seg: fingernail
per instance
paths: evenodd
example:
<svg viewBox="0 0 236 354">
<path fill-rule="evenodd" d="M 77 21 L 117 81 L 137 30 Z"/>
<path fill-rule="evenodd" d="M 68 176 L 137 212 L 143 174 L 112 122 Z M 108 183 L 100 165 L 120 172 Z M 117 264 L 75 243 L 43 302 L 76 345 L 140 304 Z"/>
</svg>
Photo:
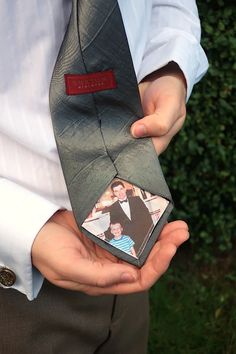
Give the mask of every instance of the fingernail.
<svg viewBox="0 0 236 354">
<path fill-rule="evenodd" d="M 138 124 L 133 128 L 132 132 L 134 137 L 139 138 L 139 137 L 143 137 L 147 135 L 147 130 L 145 126 L 140 124 Z"/>
<path fill-rule="evenodd" d="M 133 274 L 129 273 L 122 273 L 121 276 L 121 282 L 128 283 L 136 281 L 136 278 Z"/>
</svg>

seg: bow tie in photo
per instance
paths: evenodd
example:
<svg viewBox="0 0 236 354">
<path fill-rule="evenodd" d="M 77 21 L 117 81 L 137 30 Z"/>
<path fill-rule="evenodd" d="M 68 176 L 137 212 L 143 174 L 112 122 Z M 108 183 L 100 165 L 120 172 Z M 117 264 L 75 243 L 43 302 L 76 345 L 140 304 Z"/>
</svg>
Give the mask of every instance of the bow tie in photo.
<svg viewBox="0 0 236 354">
<path fill-rule="evenodd" d="M 128 201 L 127 199 L 123 200 L 119 200 L 119 202 L 120 204 L 125 203 L 129 202 Z"/>
</svg>

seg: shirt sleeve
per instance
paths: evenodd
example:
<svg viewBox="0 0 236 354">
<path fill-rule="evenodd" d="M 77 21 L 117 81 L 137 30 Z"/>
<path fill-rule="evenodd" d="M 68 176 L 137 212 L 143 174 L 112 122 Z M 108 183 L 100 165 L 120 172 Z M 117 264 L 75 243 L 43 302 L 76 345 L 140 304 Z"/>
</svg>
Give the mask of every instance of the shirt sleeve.
<svg viewBox="0 0 236 354">
<path fill-rule="evenodd" d="M 131 239 L 128 235 L 127 238 L 128 237 L 129 246 L 131 249 L 134 245 L 136 243 L 132 240 L 134 239 Z"/>
<path fill-rule="evenodd" d="M 0 197 L 1 195 L 0 212 L 1 217 L 0 220 L 0 267 L 6 267 L 12 270 L 16 276 L 16 283 L 11 287 L 25 294 L 30 301 L 36 297 L 43 283 L 43 276 L 32 266 L 31 259 L 31 250 L 35 237 L 41 228 L 45 223 L 60 207 L 54 204 L 40 196 L 4 178 L 0 178 Z"/>
<path fill-rule="evenodd" d="M 194 84 L 200 80 L 207 70 L 208 66 L 208 62 L 205 54 L 200 44 L 201 30 L 197 7 L 195 0 L 153 0 L 151 19 L 147 42 L 141 66 L 137 76 L 140 81 L 149 74 L 173 61 L 177 63 L 184 74 L 187 84 L 187 99 L 189 98 Z"/>
</svg>

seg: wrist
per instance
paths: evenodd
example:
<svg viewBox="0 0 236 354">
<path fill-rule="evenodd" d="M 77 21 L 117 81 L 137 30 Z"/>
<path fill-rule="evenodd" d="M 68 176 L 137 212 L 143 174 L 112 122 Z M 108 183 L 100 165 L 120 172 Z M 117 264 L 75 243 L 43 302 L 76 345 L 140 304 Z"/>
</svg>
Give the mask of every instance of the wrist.
<svg viewBox="0 0 236 354">
<path fill-rule="evenodd" d="M 150 82 L 154 81 L 159 78 L 165 76 L 170 76 L 175 77 L 181 81 L 182 82 L 185 89 L 187 92 L 187 84 L 186 79 L 183 72 L 180 68 L 178 64 L 173 61 L 171 61 L 166 65 L 159 69 L 155 71 L 143 78 L 144 79 L 140 82 L 144 82 L 148 81 Z"/>
</svg>

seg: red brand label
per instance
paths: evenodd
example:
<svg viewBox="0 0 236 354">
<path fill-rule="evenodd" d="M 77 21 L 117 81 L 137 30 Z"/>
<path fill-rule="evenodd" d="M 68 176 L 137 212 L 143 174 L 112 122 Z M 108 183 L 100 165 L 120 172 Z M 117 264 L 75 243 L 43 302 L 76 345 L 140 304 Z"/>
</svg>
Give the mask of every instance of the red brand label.
<svg viewBox="0 0 236 354">
<path fill-rule="evenodd" d="M 99 91 L 108 90 L 116 88 L 116 82 L 114 74 L 112 70 L 101 72 L 79 75 L 81 74 L 65 74 L 66 94 L 69 95 L 76 95 L 89 93 L 93 93 Z"/>
</svg>

